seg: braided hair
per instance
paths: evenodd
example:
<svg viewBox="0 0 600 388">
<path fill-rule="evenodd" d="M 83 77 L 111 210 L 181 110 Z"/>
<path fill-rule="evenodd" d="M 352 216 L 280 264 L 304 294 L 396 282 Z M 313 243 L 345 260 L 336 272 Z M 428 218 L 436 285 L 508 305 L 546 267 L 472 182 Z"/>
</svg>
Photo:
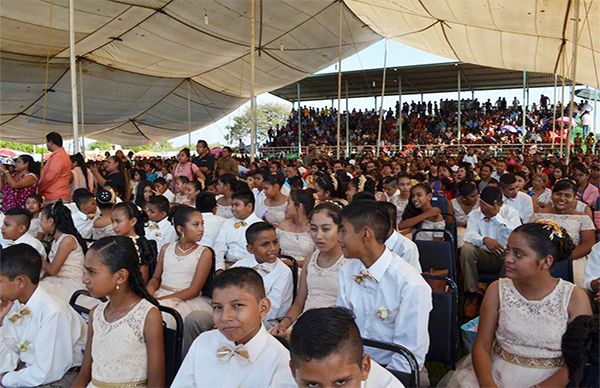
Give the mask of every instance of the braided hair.
<svg viewBox="0 0 600 388">
<path fill-rule="evenodd" d="M 600 367 L 600 348 L 599 331 L 600 323 L 597 316 L 595 317 L 580 315 L 568 324 L 562 339 L 561 347 L 564 360 L 568 370 L 569 382 L 567 387 L 598 387 L 600 383 L 598 371 Z"/>
<path fill-rule="evenodd" d="M 123 236 L 111 236 L 102 238 L 93 244 L 90 250 L 96 253 L 100 261 L 104 264 L 109 267 L 111 272 L 114 273 L 122 269 L 128 270 L 128 285 L 133 293 L 142 298 L 157 306 L 159 305 L 158 301 L 149 293 L 144 283 L 140 269 L 139 263 L 140 259 L 135 246 L 134 239 Z"/>
<path fill-rule="evenodd" d="M 75 226 L 72 218 L 71 211 L 65 206 L 61 200 L 46 205 L 42 210 L 42 215 L 45 217 L 53 220 L 56 229 L 65 234 L 74 236 L 81 247 L 84 254 L 87 252 L 87 244 Z"/>
</svg>

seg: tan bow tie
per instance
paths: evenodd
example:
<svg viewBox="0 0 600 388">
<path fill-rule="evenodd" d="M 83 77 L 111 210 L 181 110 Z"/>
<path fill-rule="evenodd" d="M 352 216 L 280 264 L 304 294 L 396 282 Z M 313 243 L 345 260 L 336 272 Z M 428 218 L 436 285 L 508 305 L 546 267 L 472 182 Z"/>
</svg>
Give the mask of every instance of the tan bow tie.
<svg viewBox="0 0 600 388">
<path fill-rule="evenodd" d="M 31 312 L 27 307 L 23 307 L 20 311 L 15 313 L 10 317 L 8 318 L 10 322 L 15 323 L 21 319 L 22 318 L 27 316 L 31 316 Z"/>
<path fill-rule="evenodd" d="M 149 230 L 154 230 L 159 229 L 159 226 L 156 224 L 152 224 L 154 225 L 150 225 L 149 228 L 148 226 Z"/>
<path fill-rule="evenodd" d="M 263 273 L 268 274 L 270 273 L 270 269 L 268 269 L 266 265 L 262 264 L 259 264 L 255 266 L 254 265 L 253 269 L 259 272 L 265 272 Z"/>
<path fill-rule="evenodd" d="M 93 220 L 95 218 L 95 214 L 89 214 L 88 216 L 87 214 L 87 219 L 89 220 Z"/>
<path fill-rule="evenodd" d="M 373 275 L 368 271 L 367 270 L 363 270 L 358 274 L 353 276 L 353 279 L 356 283 L 361 284 L 366 280 L 371 280 L 376 282 L 377 281 Z"/>
<path fill-rule="evenodd" d="M 242 345 L 236 345 L 235 349 L 228 345 L 221 345 L 217 350 L 216 356 L 218 361 L 223 362 L 230 360 L 234 355 L 241 357 L 247 360 L 249 359 L 249 353 L 246 348 Z"/>
<path fill-rule="evenodd" d="M 234 226 L 235 229 L 239 229 L 238 228 L 246 226 L 248 224 L 244 221 L 240 221 L 234 224 Z"/>
</svg>

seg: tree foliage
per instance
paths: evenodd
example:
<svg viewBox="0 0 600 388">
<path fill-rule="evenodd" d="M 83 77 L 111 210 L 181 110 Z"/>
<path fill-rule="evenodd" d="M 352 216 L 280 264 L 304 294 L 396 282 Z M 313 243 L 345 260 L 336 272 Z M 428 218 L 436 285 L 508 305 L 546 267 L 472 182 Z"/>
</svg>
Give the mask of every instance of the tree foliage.
<svg viewBox="0 0 600 388">
<path fill-rule="evenodd" d="M 278 103 L 265 103 L 257 106 L 257 141 L 262 143 L 266 138 L 269 127 L 273 127 L 285 125 L 289 116 L 290 110 L 286 105 Z M 233 124 L 225 128 L 231 133 L 231 143 L 237 143 L 238 139 L 250 138 L 251 124 L 252 117 L 250 107 L 247 107 L 241 115 L 234 116 L 232 120 Z"/>
<path fill-rule="evenodd" d="M 174 147 L 169 140 L 166 140 L 158 142 L 139 146 L 135 146 L 123 147 L 135 153 L 142 151 L 154 151 L 158 152 L 163 151 L 170 151 L 174 149 Z M 95 150 L 96 148 L 101 151 L 112 150 L 113 144 L 107 142 L 99 141 L 95 141 L 86 145 L 87 150 Z"/>
<path fill-rule="evenodd" d="M 0 141 L 0 148 L 4 148 L 13 150 L 17 151 L 21 151 L 26 153 L 30 153 L 30 154 L 34 153 L 34 146 L 30 144 L 26 144 L 7 141 Z M 46 147 L 45 146 L 41 147 L 37 146 L 36 151 L 40 154 L 43 150 L 45 153 L 48 152 Z"/>
</svg>

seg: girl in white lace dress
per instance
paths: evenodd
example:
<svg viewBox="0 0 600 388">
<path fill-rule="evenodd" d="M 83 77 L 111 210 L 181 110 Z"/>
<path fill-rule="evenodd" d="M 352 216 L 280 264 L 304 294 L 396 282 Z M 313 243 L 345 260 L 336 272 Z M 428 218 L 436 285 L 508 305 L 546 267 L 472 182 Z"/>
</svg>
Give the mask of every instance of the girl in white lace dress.
<svg viewBox="0 0 600 388">
<path fill-rule="evenodd" d="M 266 198 L 264 204 L 266 211 L 263 217 L 264 220 L 276 226 L 285 219 L 285 215 L 288 197 L 282 194 L 281 191 L 285 181 L 283 176 L 279 174 L 272 174 L 264 178 L 264 191 Z"/>
<path fill-rule="evenodd" d="M 101 214 L 100 217 L 94 220 L 92 231 L 92 240 L 98 240 L 104 237 L 115 235 L 112 225 L 111 217 L 113 205 L 116 203 L 116 194 L 111 190 L 99 189 L 96 195 L 96 203 Z"/>
<path fill-rule="evenodd" d="M 561 338 L 569 321 L 580 315 L 591 315 L 591 308 L 585 292 L 571 283 L 552 277 L 550 270 L 554 261 L 568 260 L 574 246 L 565 230 L 552 221 L 541 220 L 534 223 L 525 224 L 515 229 L 508 240 L 505 262 L 506 277 L 495 282 L 488 288 L 481 309 L 480 321 L 472 355 L 463 360 L 447 383 L 448 387 L 484 387 L 528 388 L 539 385 L 548 387 L 563 386 L 567 384 L 567 372 L 563 364 L 561 349 Z"/>
<path fill-rule="evenodd" d="M 305 258 L 309 256 L 315 251 L 316 247 L 309 233 L 310 229 L 308 215 L 312 212 L 315 200 L 310 190 L 294 190 L 291 193 L 286 206 L 286 217 L 277 227 L 276 231 L 280 244 L 281 254 L 294 257 L 301 265 Z"/>
<path fill-rule="evenodd" d="M 87 343 L 80 372 L 73 384 L 76 388 L 133 387 L 165 387 L 165 370 L 162 317 L 156 306 L 157 302 L 147 291 L 143 284 L 139 267 L 140 260 L 132 239 L 124 236 L 112 236 L 101 239 L 92 246 L 85 259 L 85 274 L 83 280 L 91 295 L 96 298 L 108 297 L 109 301 L 100 304 L 90 311 Z"/>
<path fill-rule="evenodd" d="M 335 306 L 338 290 L 338 275 L 341 268 L 348 261 L 343 256 L 338 240 L 339 230 L 341 223 L 341 207 L 331 202 L 325 202 L 316 206 L 311 214 L 310 223 L 310 234 L 317 248 L 311 255 L 306 257 L 303 270 L 301 274 L 297 296 L 287 313 L 278 326 L 271 331 L 275 335 L 284 335 L 300 315 L 306 310 L 315 308 Z"/>
<path fill-rule="evenodd" d="M 232 198 L 233 193 L 235 192 L 238 185 L 238 181 L 235 175 L 230 173 L 227 173 L 220 176 L 217 181 L 216 187 L 217 195 L 219 195 L 217 202 L 217 208 L 216 215 L 226 218 L 234 218 L 231 208 Z"/>
<path fill-rule="evenodd" d="M 76 291 L 84 288 L 82 281 L 83 271 L 84 255 L 87 250 L 87 245 L 73 224 L 70 211 L 62 202 L 58 201 L 45 206 L 42 211 L 40 225 L 44 233 L 53 236 L 51 248 L 47 261 L 42 261 L 43 277 L 41 284 L 45 290 L 68 302 L 72 294 Z"/>
<path fill-rule="evenodd" d="M 445 229 L 445 222 L 440 212 L 439 208 L 433 207 L 432 202 L 432 190 L 428 184 L 420 183 L 412 187 L 409 203 L 406 207 L 402 216 L 402 220 L 398 225 L 399 230 L 409 229 L 410 228 L 413 234 L 420 229 Z M 422 232 L 417 235 L 418 240 L 426 241 L 443 240 L 444 233 L 440 232 Z"/>
<path fill-rule="evenodd" d="M 183 207 L 176 212 L 173 219 L 173 223 L 179 236 L 178 241 L 164 245 L 160 252 L 156 269 L 152 278 L 148 284 L 148 291 L 156 297 L 161 304 L 176 309 L 184 319 L 191 311 L 201 310 L 208 312 L 212 311 L 210 298 L 202 296 L 202 290 L 212 269 L 212 254 L 209 249 L 198 244 L 204 233 L 202 213 L 195 208 Z"/>
</svg>

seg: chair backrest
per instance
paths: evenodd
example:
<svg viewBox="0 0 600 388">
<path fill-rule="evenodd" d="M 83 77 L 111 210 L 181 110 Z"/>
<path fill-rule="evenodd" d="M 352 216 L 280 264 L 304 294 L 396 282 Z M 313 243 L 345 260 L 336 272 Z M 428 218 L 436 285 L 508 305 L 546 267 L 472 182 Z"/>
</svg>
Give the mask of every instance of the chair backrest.
<svg viewBox="0 0 600 388">
<path fill-rule="evenodd" d="M 362 337 L 363 346 L 384 350 L 400 354 L 407 360 L 411 370 L 410 374 L 394 370 L 388 369 L 391 373 L 403 383 L 405 387 L 419 387 L 419 374 L 420 370 L 416 359 L 410 350 L 398 344 L 389 343 L 363 338 Z"/>
<path fill-rule="evenodd" d="M 422 276 L 427 280 L 445 281 L 446 285 L 446 292 L 432 292 L 432 301 L 433 307 L 429 317 L 429 325 L 428 329 L 430 346 L 425 360 L 438 361 L 454 369 L 456 361 L 456 351 L 458 332 L 458 288 L 455 282 L 451 278 L 424 274 Z"/>
<path fill-rule="evenodd" d="M 202 295 L 209 298 L 212 298 L 212 294 L 216 277 L 216 257 L 213 248 L 206 246 L 206 247 L 211 253 L 212 265 L 207 279 L 202 289 Z"/>
<path fill-rule="evenodd" d="M 413 233 L 413 240 L 417 246 L 419 253 L 419 260 L 423 272 L 426 272 L 431 269 L 438 270 L 448 269 L 448 276 L 454 280 L 456 280 L 456 251 L 454 242 L 451 234 L 449 231 L 440 229 L 419 229 Z M 446 238 L 445 241 L 422 241 L 417 239 L 419 232 L 432 232 L 443 233 Z"/>
<path fill-rule="evenodd" d="M 551 269 L 551 272 L 554 277 L 564 279 L 562 280 L 568 281 L 572 283 L 574 282 L 573 268 L 573 264 L 572 260 L 569 259 L 560 261 L 554 263 Z"/>
<path fill-rule="evenodd" d="M 183 321 L 180 314 L 175 309 L 160 305 L 159 309 L 163 318 L 164 340 L 165 362 L 165 373 L 166 385 L 170 386 L 176 375 L 181 365 L 182 361 L 183 324 Z M 174 322 L 174 327 L 169 327 L 168 321 L 170 323 Z"/>
<path fill-rule="evenodd" d="M 458 226 L 455 215 L 450 213 L 446 213 L 445 212 L 441 213 L 445 221 L 445 229 L 450 232 L 453 238 L 453 242 L 455 243 L 455 249 L 458 249 L 457 245 L 458 243 Z"/>
<path fill-rule="evenodd" d="M 287 255 L 279 255 L 280 258 L 283 259 L 287 260 L 291 262 L 291 264 L 290 268 L 292 272 L 293 286 L 293 300 L 295 300 L 297 293 L 298 284 L 299 272 L 299 266 L 297 261 L 294 257 Z"/>
<path fill-rule="evenodd" d="M 108 300 L 104 297 L 99 299 L 95 298 L 90 295 L 89 291 L 82 289 L 83 290 L 78 290 L 73 293 L 70 299 L 69 304 L 85 321 L 87 323 L 89 319 L 89 314 L 91 310 L 97 305 Z"/>
</svg>

